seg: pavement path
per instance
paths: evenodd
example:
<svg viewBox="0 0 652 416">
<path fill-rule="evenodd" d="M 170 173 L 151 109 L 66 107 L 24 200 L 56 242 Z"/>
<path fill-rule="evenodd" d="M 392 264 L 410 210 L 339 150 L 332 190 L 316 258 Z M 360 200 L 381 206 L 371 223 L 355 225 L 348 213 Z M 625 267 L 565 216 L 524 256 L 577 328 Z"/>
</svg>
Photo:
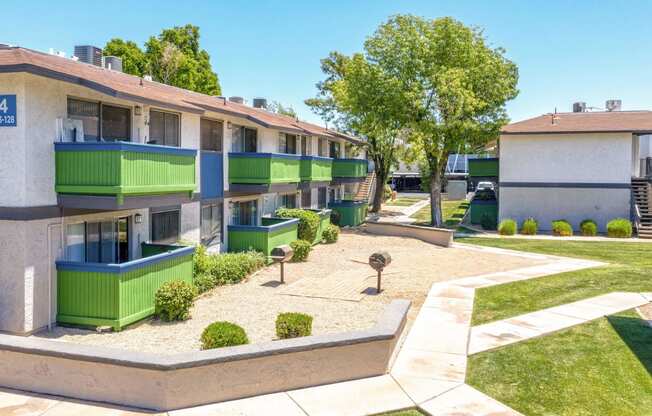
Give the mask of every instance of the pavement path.
<svg viewBox="0 0 652 416">
<path fill-rule="evenodd" d="M 73 415 L 126 416 L 149 414 L 160 414 L 172 416 L 236 416 L 328 416 L 354 416 L 369 415 L 416 407 L 433 416 L 516 416 L 521 414 L 464 383 L 468 355 L 539 336 L 607 315 L 640 306 L 652 301 L 652 293 L 641 294 L 617 292 L 474 327 L 470 326 L 475 290 L 478 288 L 603 265 L 598 262 L 519 252 L 487 247 L 475 247 L 474 249 L 531 257 L 554 259 L 552 263 L 505 272 L 485 274 L 434 284 L 410 331 L 405 338 L 389 374 L 381 376 L 326 385 L 173 411 L 166 413 L 155 413 L 15 391 L 0 389 L 0 415 L 43 416 Z"/>
</svg>

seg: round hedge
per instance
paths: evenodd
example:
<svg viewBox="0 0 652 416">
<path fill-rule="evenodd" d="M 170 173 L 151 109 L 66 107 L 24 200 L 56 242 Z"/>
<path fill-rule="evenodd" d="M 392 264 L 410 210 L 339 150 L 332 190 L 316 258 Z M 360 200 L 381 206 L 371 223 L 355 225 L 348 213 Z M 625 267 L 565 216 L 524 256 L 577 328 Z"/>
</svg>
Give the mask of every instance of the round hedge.
<svg viewBox="0 0 652 416">
<path fill-rule="evenodd" d="M 552 235 L 557 236 L 565 237 L 573 235 L 573 231 L 572 227 L 568 221 L 564 220 L 556 220 L 551 222 L 552 228 Z"/>
<path fill-rule="evenodd" d="M 537 221 L 533 218 L 527 218 L 523 223 L 521 227 L 520 233 L 524 235 L 536 235 L 538 230 L 538 225 Z"/>
<path fill-rule="evenodd" d="M 306 314 L 289 312 L 287 313 L 282 313 L 277 316 L 276 323 L 276 333 L 279 339 L 284 339 L 308 336 L 312 334 L 312 327 L 313 317 Z"/>
<path fill-rule="evenodd" d="M 243 328 L 230 322 L 219 321 L 211 324 L 204 329 L 201 336 L 202 349 L 205 350 L 233 346 L 248 344 L 249 342 L 248 338 Z"/>
<path fill-rule="evenodd" d="M 322 236 L 325 243 L 329 244 L 337 242 L 338 238 L 339 238 L 340 228 L 337 226 L 332 224 L 328 224 L 328 225 L 323 231 Z"/>
<path fill-rule="evenodd" d="M 312 246 L 310 242 L 302 239 L 291 242 L 290 245 L 294 252 L 293 256 L 291 260 L 293 262 L 301 262 L 306 261 L 310 253 Z"/>
<path fill-rule="evenodd" d="M 501 235 L 506 235 L 510 236 L 515 234 L 517 229 L 517 224 L 515 220 L 511 219 L 503 219 L 498 226 L 498 233 Z"/>
<path fill-rule="evenodd" d="M 161 319 L 165 321 L 184 320 L 190 318 L 190 311 L 197 293 L 195 287 L 183 281 L 171 281 L 163 284 L 155 293 L 155 314 Z"/>
<path fill-rule="evenodd" d="M 311 242 L 315 240 L 320 224 L 320 218 L 318 214 L 309 210 L 298 209 L 278 208 L 275 213 L 276 216 L 282 218 L 295 218 L 299 219 L 298 230 L 298 239 L 309 241 Z"/>
<path fill-rule="evenodd" d="M 585 219 L 587 220 L 583 220 L 580 224 L 580 230 L 582 235 L 585 236 L 596 236 L 597 234 L 598 227 L 596 222 L 590 219 Z"/>
<path fill-rule="evenodd" d="M 628 238 L 632 236 L 632 224 L 629 220 L 622 218 L 617 218 L 612 220 L 607 223 L 607 233 L 608 237 L 619 238 Z"/>
</svg>

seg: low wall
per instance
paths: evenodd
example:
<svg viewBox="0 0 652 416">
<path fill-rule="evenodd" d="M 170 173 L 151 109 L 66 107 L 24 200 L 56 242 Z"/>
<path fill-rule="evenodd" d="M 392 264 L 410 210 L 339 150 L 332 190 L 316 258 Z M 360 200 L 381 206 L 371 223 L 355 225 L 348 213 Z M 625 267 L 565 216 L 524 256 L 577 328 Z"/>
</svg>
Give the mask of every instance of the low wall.
<svg viewBox="0 0 652 416">
<path fill-rule="evenodd" d="M 406 237 L 415 238 L 433 244 L 449 248 L 452 244 L 454 231 L 446 229 L 395 223 L 383 222 L 376 222 L 368 221 L 364 230 L 372 234 L 391 236 Z"/>
<path fill-rule="evenodd" d="M 143 353 L 34 338 L 0 335 L 0 386 L 29 391 L 164 411 L 300 388 L 386 374 L 393 352 L 404 326 L 410 301 L 396 300 L 387 306 L 376 325 L 368 330 L 307 337 L 211 350 L 170 355 Z"/>
</svg>

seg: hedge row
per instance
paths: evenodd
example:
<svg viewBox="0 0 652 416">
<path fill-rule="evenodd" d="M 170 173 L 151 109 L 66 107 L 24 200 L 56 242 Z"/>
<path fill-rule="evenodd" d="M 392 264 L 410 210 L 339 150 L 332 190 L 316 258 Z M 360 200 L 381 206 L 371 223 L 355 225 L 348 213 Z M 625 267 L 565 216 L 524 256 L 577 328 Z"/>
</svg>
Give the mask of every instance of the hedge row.
<svg viewBox="0 0 652 416">
<path fill-rule="evenodd" d="M 510 219 L 503 219 L 498 226 L 498 233 L 501 235 L 512 235 L 516 234 L 517 230 L 524 235 L 536 235 L 538 231 L 538 222 L 533 218 L 529 218 L 524 220 L 519 230 L 516 220 Z M 622 218 L 617 218 L 608 222 L 606 226 L 607 230 L 607 236 L 615 238 L 628 238 L 632 236 L 632 224 L 629 220 Z M 573 230 L 572 225 L 566 220 L 560 219 L 551 222 L 551 230 L 553 235 L 564 237 L 573 235 Z M 597 236 L 598 226 L 594 220 L 587 219 L 580 222 L 580 232 L 582 236 Z"/>
</svg>

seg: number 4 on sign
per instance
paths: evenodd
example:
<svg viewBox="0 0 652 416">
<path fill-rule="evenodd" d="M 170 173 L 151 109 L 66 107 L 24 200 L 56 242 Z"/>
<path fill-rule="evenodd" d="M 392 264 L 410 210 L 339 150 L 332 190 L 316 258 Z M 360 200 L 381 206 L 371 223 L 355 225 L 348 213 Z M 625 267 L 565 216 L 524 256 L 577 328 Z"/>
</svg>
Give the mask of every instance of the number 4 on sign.
<svg viewBox="0 0 652 416">
<path fill-rule="evenodd" d="M 0 111 L 4 113 L 7 113 L 8 109 L 7 99 L 5 98 L 0 101 Z"/>
</svg>

